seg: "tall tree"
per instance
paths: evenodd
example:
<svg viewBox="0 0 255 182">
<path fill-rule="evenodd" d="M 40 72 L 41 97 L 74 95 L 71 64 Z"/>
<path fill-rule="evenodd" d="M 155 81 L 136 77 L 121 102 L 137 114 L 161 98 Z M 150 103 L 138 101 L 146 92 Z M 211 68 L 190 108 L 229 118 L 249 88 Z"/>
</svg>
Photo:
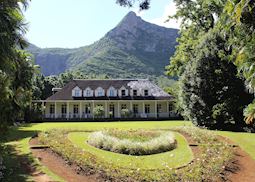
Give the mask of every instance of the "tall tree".
<svg viewBox="0 0 255 182">
<path fill-rule="evenodd" d="M 225 30 L 230 36 L 229 41 L 229 45 L 234 45 L 233 50 L 232 57 L 234 62 L 238 67 L 240 73 L 245 77 L 246 81 L 246 85 L 250 92 L 253 93 L 255 92 L 255 51 L 254 53 L 255 47 L 255 0 L 247 0 L 231 1 L 229 0 L 226 5 L 225 10 L 226 14 L 223 22 L 226 26 L 225 25 Z M 255 101 L 254 101 L 245 109 L 244 114 L 246 117 L 246 122 L 250 125 L 254 124 L 255 128 Z"/>
<path fill-rule="evenodd" d="M 24 116 L 24 110 L 29 106 L 31 99 L 31 95 L 32 79 L 34 72 L 34 67 L 29 54 L 22 50 L 26 46 L 26 42 L 24 36 L 26 29 L 25 24 L 22 12 L 22 8 L 27 8 L 27 0 L 2 0 L 0 3 L 0 73 L 1 77 L 0 88 L 1 92 L 0 105 L 0 110 L 1 114 L 0 121 L 0 126 L 5 126 L 11 123 Z"/>
</svg>

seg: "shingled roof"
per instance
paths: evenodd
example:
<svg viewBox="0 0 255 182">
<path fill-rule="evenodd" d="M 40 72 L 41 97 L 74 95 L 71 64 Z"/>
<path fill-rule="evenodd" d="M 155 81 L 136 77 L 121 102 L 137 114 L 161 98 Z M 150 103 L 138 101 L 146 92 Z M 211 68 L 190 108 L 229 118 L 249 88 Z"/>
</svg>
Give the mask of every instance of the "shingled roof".
<svg viewBox="0 0 255 182">
<path fill-rule="evenodd" d="M 168 100 L 173 98 L 156 85 L 146 79 L 122 79 L 96 80 L 94 79 L 90 80 L 86 80 L 76 79 L 71 81 L 67 84 L 60 90 L 48 98 L 46 99 L 49 100 L 102 100 Z M 110 87 L 114 87 L 116 89 L 121 89 L 124 85 L 124 87 L 129 90 L 134 89 L 140 90 L 138 89 L 149 89 L 151 94 L 151 96 L 137 96 L 133 97 L 129 96 L 122 97 L 116 96 L 118 97 L 110 97 L 106 96 L 100 97 L 83 97 L 75 98 L 77 97 L 72 97 L 72 91 L 77 85 L 80 89 L 84 90 L 89 87 L 90 89 L 95 90 L 99 87 L 103 88 L 106 92 Z"/>
</svg>

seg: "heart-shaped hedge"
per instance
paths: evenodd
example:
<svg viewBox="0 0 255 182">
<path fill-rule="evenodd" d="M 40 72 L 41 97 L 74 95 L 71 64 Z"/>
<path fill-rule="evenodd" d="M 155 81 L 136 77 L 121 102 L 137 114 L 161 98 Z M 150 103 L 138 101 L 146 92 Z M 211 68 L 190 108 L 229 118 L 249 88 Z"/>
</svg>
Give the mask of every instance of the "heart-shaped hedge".
<svg viewBox="0 0 255 182">
<path fill-rule="evenodd" d="M 160 153 L 169 151 L 175 149 L 177 144 L 173 133 L 171 132 L 146 131 L 142 131 L 136 130 L 138 131 L 116 130 L 109 130 L 107 131 L 100 131 L 94 132 L 90 134 L 87 142 L 91 145 L 100 149 L 123 154 L 134 155 L 147 155 Z"/>
</svg>

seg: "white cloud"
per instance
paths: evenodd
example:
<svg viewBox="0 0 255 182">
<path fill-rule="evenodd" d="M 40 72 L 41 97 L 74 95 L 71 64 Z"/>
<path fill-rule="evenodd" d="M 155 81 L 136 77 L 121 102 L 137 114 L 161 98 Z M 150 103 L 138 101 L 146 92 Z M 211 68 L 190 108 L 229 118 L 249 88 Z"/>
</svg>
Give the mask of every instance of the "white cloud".
<svg viewBox="0 0 255 182">
<path fill-rule="evenodd" d="M 165 6 L 163 14 L 161 17 L 150 20 L 149 21 L 149 22 L 162 26 L 170 28 L 178 28 L 179 30 L 180 26 L 180 20 L 171 19 L 167 22 L 165 21 L 167 21 L 169 16 L 171 16 L 175 14 L 177 10 L 176 6 L 174 2 L 173 2 L 169 3 L 169 4 Z"/>
</svg>

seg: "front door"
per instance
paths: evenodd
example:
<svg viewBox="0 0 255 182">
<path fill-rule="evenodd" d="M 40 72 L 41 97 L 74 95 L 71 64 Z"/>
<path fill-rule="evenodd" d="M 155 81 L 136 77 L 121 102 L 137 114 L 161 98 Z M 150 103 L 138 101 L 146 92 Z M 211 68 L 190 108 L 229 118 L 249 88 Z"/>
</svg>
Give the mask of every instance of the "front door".
<svg viewBox="0 0 255 182">
<path fill-rule="evenodd" d="M 109 107 L 109 116 L 110 118 L 114 118 L 115 116 L 115 109 L 114 104 L 110 104 Z"/>
</svg>

